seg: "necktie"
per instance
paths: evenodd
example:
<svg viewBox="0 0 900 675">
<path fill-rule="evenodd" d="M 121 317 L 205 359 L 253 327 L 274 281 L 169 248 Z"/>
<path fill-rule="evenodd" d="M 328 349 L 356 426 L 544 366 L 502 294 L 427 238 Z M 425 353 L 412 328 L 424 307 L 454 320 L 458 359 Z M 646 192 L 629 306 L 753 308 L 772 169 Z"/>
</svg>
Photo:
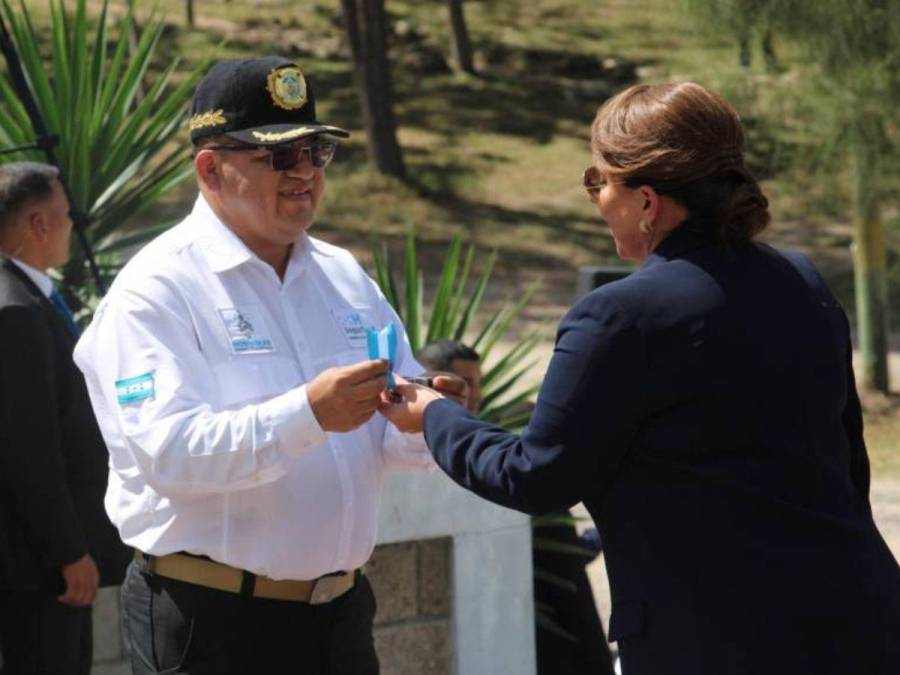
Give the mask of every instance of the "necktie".
<svg viewBox="0 0 900 675">
<path fill-rule="evenodd" d="M 66 323 L 75 338 L 80 336 L 80 330 L 74 319 L 74 315 L 58 289 L 54 288 L 49 297 L 50 301 Z"/>
</svg>

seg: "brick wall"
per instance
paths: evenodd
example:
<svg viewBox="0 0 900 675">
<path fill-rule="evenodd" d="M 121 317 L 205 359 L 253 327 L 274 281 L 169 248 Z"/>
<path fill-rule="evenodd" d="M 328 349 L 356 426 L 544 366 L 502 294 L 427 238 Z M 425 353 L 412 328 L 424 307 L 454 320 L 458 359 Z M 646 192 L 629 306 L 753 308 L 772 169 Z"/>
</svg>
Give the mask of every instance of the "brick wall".
<svg viewBox="0 0 900 675">
<path fill-rule="evenodd" d="M 383 675 L 449 675 L 452 671 L 451 622 L 451 538 L 442 538 L 378 546 L 366 570 L 374 590 L 378 606 L 375 623 L 375 641 Z"/>
</svg>

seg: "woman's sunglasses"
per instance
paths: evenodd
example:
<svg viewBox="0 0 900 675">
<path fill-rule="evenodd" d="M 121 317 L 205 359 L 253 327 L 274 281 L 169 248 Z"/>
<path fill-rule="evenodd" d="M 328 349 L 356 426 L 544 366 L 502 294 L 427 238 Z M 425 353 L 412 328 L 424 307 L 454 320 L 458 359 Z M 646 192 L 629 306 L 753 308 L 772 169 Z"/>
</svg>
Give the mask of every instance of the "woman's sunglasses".
<svg viewBox="0 0 900 675">
<path fill-rule="evenodd" d="M 599 197 L 600 191 L 604 188 L 606 183 L 599 169 L 595 166 L 586 168 L 583 174 L 583 186 L 587 193 L 589 198 L 592 202 L 596 203 Z"/>
<path fill-rule="evenodd" d="M 326 167 L 333 159 L 338 144 L 333 141 L 321 141 L 308 146 L 298 145 L 280 145 L 272 147 L 268 147 L 249 145 L 228 145 L 208 146 L 204 149 L 220 151 L 245 152 L 262 150 L 267 152 L 270 167 L 276 171 L 288 171 L 294 169 L 300 162 L 303 154 L 306 154 L 313 167 L 321 169 Z"/>
</svg>

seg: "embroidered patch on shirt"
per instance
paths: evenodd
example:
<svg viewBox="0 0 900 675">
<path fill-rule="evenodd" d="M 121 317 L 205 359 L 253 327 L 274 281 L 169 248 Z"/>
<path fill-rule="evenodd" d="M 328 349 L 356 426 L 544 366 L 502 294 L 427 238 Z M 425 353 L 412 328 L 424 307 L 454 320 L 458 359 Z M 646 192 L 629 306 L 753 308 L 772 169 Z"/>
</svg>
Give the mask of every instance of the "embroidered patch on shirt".
<svg viewBox="0 0 900 675">
<path fill-rule="evenodd" d="M 239 308 L 227 308 L 218 310 L 228 335 L 233 353 L 238 354 L 251 354 L 272 352 L 275 348 L 272 341 L 270 333 L 259 308 L 251 305 Z"/>
<path fill-rule="evenodd" d="M 366 329 L 372 327 L 367 318 L 358 310 L 333 309 L 332 313 L 337 323 L 340 327 L 351 348 L 365 349 L 367 346 L 367 338 Z"/>
<path fill-rule="evenodd" d="M 115 385 L 117 393 L 117 400 L 120 405 L 127 405 L 149 399 L 155 398 L 155 386 L 153 373 L 147 373 L 138 376 L 116 381 Z"/>
</svg>

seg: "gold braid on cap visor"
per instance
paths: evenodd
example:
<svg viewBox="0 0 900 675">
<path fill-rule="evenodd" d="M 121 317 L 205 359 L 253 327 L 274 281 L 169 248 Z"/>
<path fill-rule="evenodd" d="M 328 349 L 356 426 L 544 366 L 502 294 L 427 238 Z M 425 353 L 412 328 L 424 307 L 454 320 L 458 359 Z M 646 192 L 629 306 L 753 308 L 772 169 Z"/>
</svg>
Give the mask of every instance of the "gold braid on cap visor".
<svg viewBox="0 0 900 675">
<path fill-rule="evenodd" d="M 316 131 L 314 128 L 306 126 L 282 132 L 265 132 L 253 131 L 252 135 L 261 142 L 276 142 L 303 136 Z"/>
</svg>

